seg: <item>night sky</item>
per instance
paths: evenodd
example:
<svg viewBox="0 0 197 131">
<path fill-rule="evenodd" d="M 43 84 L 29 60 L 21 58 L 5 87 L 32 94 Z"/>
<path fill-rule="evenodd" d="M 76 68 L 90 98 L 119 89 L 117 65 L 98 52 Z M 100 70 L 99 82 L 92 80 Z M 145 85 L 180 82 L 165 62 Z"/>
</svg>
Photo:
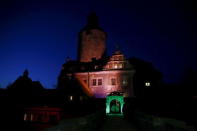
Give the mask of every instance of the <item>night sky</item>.
<svg viewBox="0 0 197 131">
<path fill-rule="evenodd" d="M 96 12 L 100 20 L 100 26 L 108 33 L 107 46 L 108 55 L 112 54 L 115 49 L 116 44 L 118 44 L 123 53 L 128 57 L 136 57 L 150 62 L 159 70 L 163 73 L 165 82 L 179 82 L 186 69 L 191 68 L 197 71 L 196 52 L 196 31 L 194 26 L 197 22 L 197 15 L 191 0 L 184 1 L 176 0 L 128 0 L 82 0 L 78 1 L 72 0 L 67 1 L 61 0 L 23 0 L 25 1 L 17 0 L 15 1 L 5 0 L 0 2 L 0 88 L 3 88 L 14 81 L 18 76 L 22 74 L 25 69 L 29 70 L 32 80 L 39 80 L 43 84 L 45 88 L 54 88 L 57 82 L 57 78 L 61 69 L 62 64 L 65 62 L 66 56 L 76 60 L 77 52 L 78 32 L 86 25 L 86 17 L 92 12 Z"/>
</svg>

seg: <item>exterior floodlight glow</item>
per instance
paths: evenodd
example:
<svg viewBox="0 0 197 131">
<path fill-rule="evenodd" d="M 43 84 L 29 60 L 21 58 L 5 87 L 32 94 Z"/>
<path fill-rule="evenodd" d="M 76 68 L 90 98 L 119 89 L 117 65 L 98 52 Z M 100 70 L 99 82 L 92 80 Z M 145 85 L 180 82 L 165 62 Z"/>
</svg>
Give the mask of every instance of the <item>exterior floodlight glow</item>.
<svg viewBox="0 0 197 131">
<path fill-rule="evenodd" d="M 145 86 L 148 87 L 150 87 L 150 82 L 145 82 Z"/>
<path fill-rule="evenodd" d="M 71 102 L 73 100 L 73 96 L 71 96 L 69 98 Z"/>
</svg>

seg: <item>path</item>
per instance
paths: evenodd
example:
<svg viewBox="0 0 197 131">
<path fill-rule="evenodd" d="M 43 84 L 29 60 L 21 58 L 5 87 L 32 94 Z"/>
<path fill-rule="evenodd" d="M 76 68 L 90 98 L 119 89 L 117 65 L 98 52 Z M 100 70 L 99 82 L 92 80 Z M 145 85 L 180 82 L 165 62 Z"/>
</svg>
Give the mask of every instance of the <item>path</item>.
<svg viewBox="0 0 197 131">
<path fill-rule="evenodd" d="M 130 122 L 124 119 L 124 117 L 120 116 L 108 116 L 105 122 L 101 128 L 100 131 L 137 131 L 137 130 L 134 125 Z"/>
</svg>

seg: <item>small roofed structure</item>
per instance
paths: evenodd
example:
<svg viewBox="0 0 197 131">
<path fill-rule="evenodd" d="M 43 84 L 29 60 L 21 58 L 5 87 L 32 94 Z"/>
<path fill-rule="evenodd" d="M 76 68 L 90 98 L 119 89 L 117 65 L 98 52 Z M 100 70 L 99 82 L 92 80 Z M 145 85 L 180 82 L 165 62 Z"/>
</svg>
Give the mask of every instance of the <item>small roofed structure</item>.
<svg viewBox="0 0 197 131">
<path fill-rule="evenodd" d="M 121 115 L 122 117 L 123 113 L 124 100 L 123 93 L 121 92 L 113 92 L 107 96 L 106 99 L 106 115 Z"/>
</svg>

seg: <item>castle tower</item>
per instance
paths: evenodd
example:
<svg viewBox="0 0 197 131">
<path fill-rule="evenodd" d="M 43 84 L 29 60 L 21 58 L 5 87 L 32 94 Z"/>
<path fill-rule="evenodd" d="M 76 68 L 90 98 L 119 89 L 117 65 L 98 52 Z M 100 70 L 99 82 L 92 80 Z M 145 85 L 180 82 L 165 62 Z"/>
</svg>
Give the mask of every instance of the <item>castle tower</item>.
<svg viewBox="0 0 197 131">
<path fill-rule="evenodd" d="M 106 46 L 106 34 L 99 26 L 98 22 L 98 18 L 96 14 L 94 13 L 92 13 L 92 14 L 88 16 L 88 21 L 87 25 L 83 28 L 79 34 L 79 39 L 78 56 L 78 60 L 81 62 L 88 62 L 92 61 L 93 57 L 95 59 L 101 59 L 105 52 Z"/>
</svg>

